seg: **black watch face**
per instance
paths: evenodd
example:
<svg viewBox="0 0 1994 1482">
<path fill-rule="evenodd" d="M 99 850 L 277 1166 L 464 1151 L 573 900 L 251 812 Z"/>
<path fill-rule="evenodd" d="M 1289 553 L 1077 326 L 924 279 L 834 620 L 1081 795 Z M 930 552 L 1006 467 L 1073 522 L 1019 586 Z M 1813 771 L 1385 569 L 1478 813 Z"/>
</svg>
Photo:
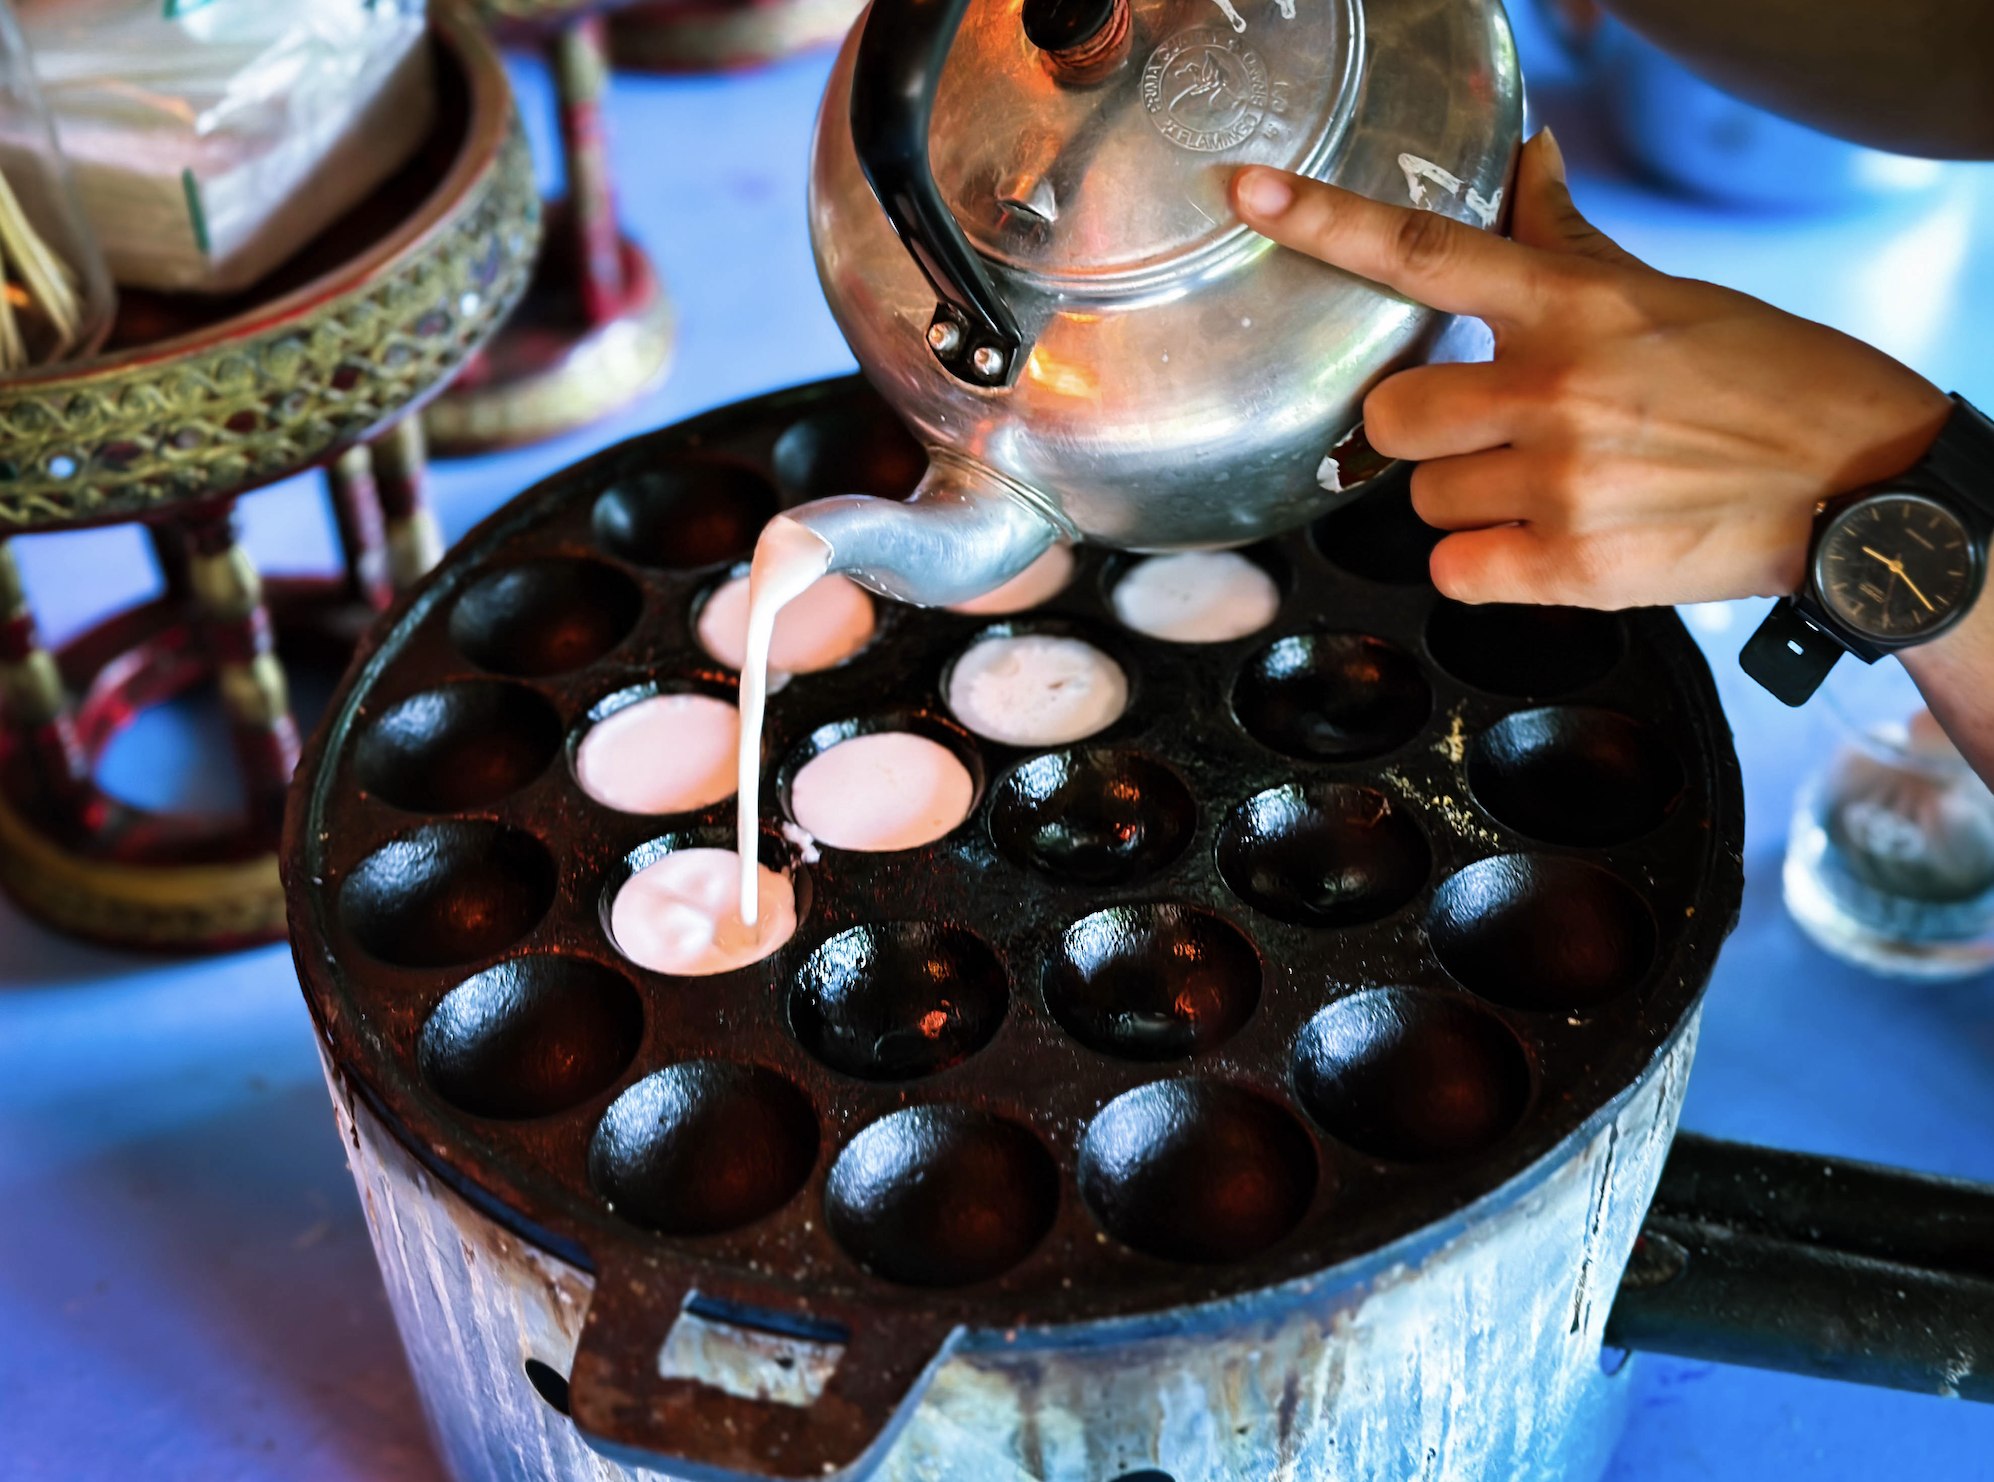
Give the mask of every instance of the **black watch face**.
<svg viewBox="0 0 1994 1482">
<path fill-rule="evenodd" d="M 1915 642 L 1934 635 L 1959 617 L 1977 592 L 1980 557 L 1968 528 L 1953 510 L 1939 501 L 1914 493 L 1883 493 L 1860 500 L 1837 514 L 1822 533 L 1815 553 L 1814 582 L 1824 606 L 1834 618 L 1860 635 L 1893 645 Z"/>
</svg>

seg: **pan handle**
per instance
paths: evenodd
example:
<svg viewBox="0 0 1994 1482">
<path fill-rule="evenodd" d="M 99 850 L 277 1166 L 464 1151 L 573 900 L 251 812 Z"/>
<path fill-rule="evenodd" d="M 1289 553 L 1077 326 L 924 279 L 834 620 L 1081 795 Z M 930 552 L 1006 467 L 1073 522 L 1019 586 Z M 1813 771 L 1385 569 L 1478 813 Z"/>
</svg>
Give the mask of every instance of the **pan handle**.
<svg viewBox="0 0 1994 1482">
<path fill-rule="evenodd" d="M 579 1341 L 569 1388 L 570 1415 L 593 1448 L 617 1461 L 697 1482 L 764 1482 L 769 1478 L 837 1482 L 869 1474 L 960 1339 L 960 1329 L 944 1329 L 919 1314 L 812 1300 L 808 1313 L 783 1311 L 769 1303 L 770 1293 L 718 1279 L 696 1283 L 636 1259 L 601 1271 Z M 737 1334 L 733 1360 L 713 1360 L 710 1338 L 717 1329 Z M 701 1357 L 690 1374 L 678 1356 Z M 681 1325 L 705 1334 L 682 1341 Z"/>
<path fill-rule="evenodd" d="M 1861 1163 L 1747 1146 L 1684 1133 L 1675 1142 L 1607 1324 L 1608 1346 L 1777 1370 L 1994 1404 L 1994 1187 Z"/>
</svg>

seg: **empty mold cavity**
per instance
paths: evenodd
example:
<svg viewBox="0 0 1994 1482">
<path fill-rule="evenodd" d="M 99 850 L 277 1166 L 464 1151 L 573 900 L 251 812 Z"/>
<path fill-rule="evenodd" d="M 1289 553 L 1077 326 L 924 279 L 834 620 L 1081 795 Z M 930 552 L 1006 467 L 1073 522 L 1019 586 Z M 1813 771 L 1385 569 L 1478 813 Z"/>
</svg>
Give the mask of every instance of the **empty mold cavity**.
<svg viewBox="0 0 1994 1482">
<path fill-rule="evenodd" d="M 1500 822 L 1537 840 L 1564 845 L 1594 847 L 1624 842 L 1646 834 L 1662 822 L 1684 789 L 1683 770 L 1671 748 L 1651 727 L 1612 711 L 1562 706 L 1513 713 L 1478 737 L 1469 756 L 1468 777 L 1476 799 Z"/>
<path fill-rule="evenodd" d="M 1405 811 L 1380 791 L 1354 785 L 1319 783 L 1281 787 L 1263 792 L 1236 809 L 1222 827 L 1216 848 L 1220 871 L 1234 894 L 1278 919 L 1305 926 L 1341 927 L 1377 920 L 1400 908 L 1424 887 L 1431 868 L 1431 854 L 1423 834 Z"/>
<path fill-rule="evenodd" d="M 753 467 L 723 460 L 686 458 L 625 476 L 596 498 L 591 521 L 597 542 L 607 553 L 640 566 L 676 570 L 694 570 L 737 561 L 751 554 L 761 527 L 778 511 L 777 490 Z"/>
<path fill-rule="evenodd" d="M 1343 761 L 1379 755 L 1403 744 L 1422 727 L 1432 708 L 1431 691 L 1419 665 L 1402 651 L 1374 637 L 1317 633 L 1284 637 L 1251 658 L 1235 681 L 1232 702 L 1238 720 L 1257 741 L 1285 755 L 1307 761 Z"/>
<path fill-rule="evenodd" d="M 1059 1202 L 1059 1175 L 1050 1153 L 1027 1129 L 972 1107 L 934 1103 L 892 1113 L 862 1130 L 841 1153 L 830 1172 L 825 1195 L 827 1220 L 832 1234 L 860 1265 L 891 1282 L 920 1287 L 954 1287 L 996 1277 L 1026 1257 L 1051 1228 Z"/>
<path fill-rule="evenodd" d="M 912 492 L 926 472 L 929 458 L 920 445 L 883 404 L 871 404 L 854 409 L 822 412 L 795 424 L 782 435 L 775 447 L 773 461 L 777 478 L 791 503 L 844 494 L 869 494 L 899 500 Z"/>
<path fill-rule="evenodd" d="M 1048 753 L 1029 759 L 1006 776 L 995 790 L 990 816 L 991 833 L 999 848 L 1017 864 L 1075 883 L 1100 886 L 1131 883 L 1159 872 L 1177 859 L 1195 833 L 1199 811 L 1187 786 L 1173 770 L 1151 757 L 1133 751 L 1091 750 Z"/>
<path fill-rule="evenodd" d="M 616 696 L 598 706 L 577 745 L 573 762 L 577 783 L 589 797 L 609 808 L 640 815 L 667 815 L 702 810 L 735 794 L 740 728 L 739 712 L 732 701 L 696 691 Z"/>
<path fill-rule="evenodd" d="M 1323 1129 L 1344 1143 L 1382 1159 L 1415 1162 L 1465 1157 L 1490 1149 L 1521 1122 L 1533 1092 L 1528 1056 L 1514 1034 L 1493 1014 L 1449 993 L 1385 987 L 1339 999 L 1318 1012 L 1301 1031 L 1294 1053 L 1293 1081 L 1300 1104 Z"/>
<path fill-rule="evenodd" d="M 1117 906 L 1083 918 L 1069 929 L 1044 969 L 1043 990 L 1048 1009 L 1076 1040 L 1102 1053 L 1133 1060 L 1156 1061 L 1190 1056 L 1226 1041 L 1248 1021 L 1258 1001 L 1263 968 L 1256 949 L 1234 926 L 1209 912 L 1179 905 Z"/>
<path fill-rule="evenodd" d="M 342 923 L 364 950 L 385 963 L 420 968 L 451 966 L 493 955 L 528 935 L 553 901 L 557 876 L 553 859 L 534 837 L 518 830 L 485 821 L 450 821 L 427 825 L 386 843 L 355 866 L 339 889 L 339 912 Z"/>
<path fill-rule="evenodd" d="M 1578 690 L 1604 677 L 1619 660 L 1623 646 L 1623 628 L 1614 614 L 1575 608 L 1508 605 L 1468 605 L 1444 600 L 1436 606 L 1427 626 L 1426 645 L 1433 659 L 1462 682 L 1499 695 L 1525 699 L 1549 698 Z"/>
<path fill-rule="evenodd" d="M 450 637 L 459 650 L 482 668 L 498 673 L 531 678 L 551 676 L 586 667 L 615 647 L 633 630 L 642 609 L 642 596 L 630 576 L 602 562 L 573 558 L 545 558 L 496 570 L 467 588 L 458 599 L 449 622 Z"/>
<path fill-rule="evenodd" d="M 906 715 L 837 723 L 817 729 L 789 760 L 782 772 L 781 789 L 790 818 L 816 841 L 832 848 L 863 852 L 895 852 L 919 847 L 950 834 L 968 817 L 981 790 L 983 770 L 973 743 L 961 732 L 926 716 Z"/>
<path fill-rule="evenodd" d="M 847 1075 L 870 1081 L 904 1081 L 929 1076 L 969 1058 L 992 1038 L 1005 1017 L 1009 997 L 1006 971 L 990 948 L 966 930 L 924 922 L 893 922 L 853 927 L 819 945 L 797 974 L 789 991 L 788 1014 L 793 1035 L 816 1059 Z"/>
<path fill-rule="evenodd" d="M 447 812 L 482 806 L 500 800 L 535 780 L 561 748 L 560 716 L 545 698 L 523 686 L 492 680 L 472 680 L 447 685 L 405 698 L 376 717 L 354 742 L 354 771 L 361 788 L 395 806 L 417 812 Z"/>
<path fill-rule="evenodd" d="M 1166 1260 L 1212 1264 L 1248 1259 L 1275 1244 L 1296 1228 L 1313 1199 L 1319 1173 L 1313 1142 L 1295 1118 L 1276 1103 L 1237 1087 L 1198 1080 L 1170 1080 L 1141 1086 L 1111 1101 L 1091 1122 L 1080 1148 L 1079 1178 L 1083 1196 L 1103 1229 L 1131 1248 Z"/>
<path fill-rule="evenodd" d="M 1365 495 L 1318 521 L 1310 532 L 1318 551 L 1337 568 L 1363 579 L 1394 585 L 1422 585 L 1430 580 L 1430 555 L 1445 533 L 1425 524 L 1414 510 L 1406 487 L 1402 484 Z"/>
<path fill-rule="evenodd" d="M 769 1069 L 717 1060 L 693 1060 L 662 1068 L 625 1091 L 609 1108 L 592 1136 L 588 1165 L 595 1188 L 623 1219 L 668 1235 L 705 1235 L 740 1228 L 780 1209 L 802 1187 L 816 1161 L 819 1133 L 810 1103 L 796 1086 Z"/>
<path fill-rule="evenodd" d="M 574 1107 L 609 1087 L 631 1062 L 643 1034 L 643 1012 L 636 990 L 620 974 L 587 959 L 564 956 L 531 956 L 499 963 L 447 993 L 424 1025 L 418 1043 L 418 1061 L 429 1084 L 448 1102 L 476 1116 L 503 1119 L 543 1117 Z"/>
<path fill-rule="evenodd" d="M 1186 551 L 1143 558 L 1121 569 L 1112 583 L 1110 603 L 1120 623 L 1134 631 L 1162 641 L 1191 644 L 1230 642 L 1259 631 L 1273 623 L 1281 605 L 1281 586 L 1262 564 L 1237 551 Z"/>
<path fill-rule="evenodd" d="M 1522 1009 L 1571 1012 L 1598 1005 L 1635 986 L 1653 966 L 1657 934 L 1650 910 L 1628 885 L 1604 870 L 1580 860 L 1560 856 L 1508 855 L 1481 860 L 1450 877 L 1437 892 L 1427 923 L 1427 934 L 1444 968 L 1465 987 L 1490 1000 Z"/>
<path fill-rule="evenodd" d="M 982 635 L 953 661 L 943 682 L 949 708 L 970 731 L 1000 743 L 1024 747 L 1067 745 L 1098 733 L 1118 721 L 1128 706 L 1129 686 L 1123 666 L 1089 641 L 1063 633 L 1020 630 L 1007 625 Z"/>
</svg>

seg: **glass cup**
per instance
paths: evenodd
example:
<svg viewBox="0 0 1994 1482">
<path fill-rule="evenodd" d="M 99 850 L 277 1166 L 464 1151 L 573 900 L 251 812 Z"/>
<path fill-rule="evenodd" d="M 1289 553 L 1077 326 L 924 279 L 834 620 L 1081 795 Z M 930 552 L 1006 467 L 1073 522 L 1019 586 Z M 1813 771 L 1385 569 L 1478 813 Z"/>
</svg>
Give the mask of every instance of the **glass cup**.
<svg viewBox="0 0 1994 1482">
<path fill-rule="evenodd" d="M 1783 872 L 1787 908 L 1809 936 L 1831 953 L 1876 972 L 1905 978 L 1944 979 L 1970 976 L 1994 968 L 1994 793 L 1979 779 L 1938 727 L 1900 667 L 1888 659 L 1868 669 L 1845 659 L 1822 694 L 1836 740 L 1829 762 L 1804 783 L 1797 800 Z"/>
</svg>

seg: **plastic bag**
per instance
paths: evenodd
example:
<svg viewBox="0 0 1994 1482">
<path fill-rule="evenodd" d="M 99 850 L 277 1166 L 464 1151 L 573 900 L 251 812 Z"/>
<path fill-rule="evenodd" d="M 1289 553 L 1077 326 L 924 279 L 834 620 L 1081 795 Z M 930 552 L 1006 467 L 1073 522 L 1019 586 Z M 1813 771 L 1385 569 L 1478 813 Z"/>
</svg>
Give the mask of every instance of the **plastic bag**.
<svg viewBox="0 0 1994 1482">
<path fill-rule="evenodd" d="M 434 93 L 423 0 L 20 0 L 21 19 L 80 201 L 119 284 L 219 294 L 243 289 L 276 268 L 408 160 L 433 123 Z"/>
</svg>

